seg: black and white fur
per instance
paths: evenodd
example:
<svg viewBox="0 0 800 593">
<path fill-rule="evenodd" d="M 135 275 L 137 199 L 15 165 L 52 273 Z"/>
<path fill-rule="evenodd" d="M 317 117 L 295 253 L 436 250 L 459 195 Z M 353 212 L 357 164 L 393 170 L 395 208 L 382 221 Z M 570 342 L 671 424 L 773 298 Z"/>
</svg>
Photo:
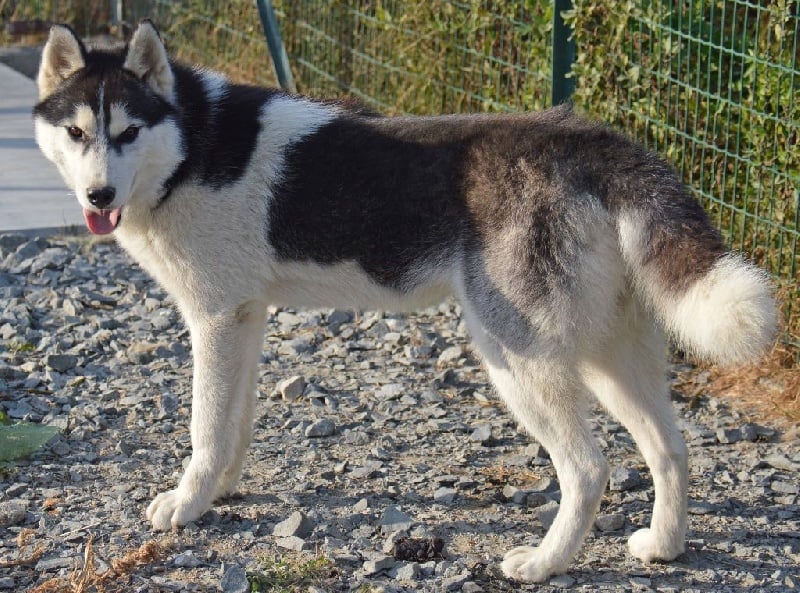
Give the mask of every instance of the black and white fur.
<svg viewBox="0 0 800 593">
<path fill-rule="evenodd" d="M 776 327 L 776 308 L 766 275 L 726 249 L 702 210 L 664 162 L 605 127 L 584 121 L 565 106 L 537 114 L 386 118 L 343 103 L 322 102 L 277 91 L 232 84 L 219 74 L 171 63 L 155 28 L 144 20 L 126 47 L 88 50 L 68 27 L 53 27 L 38 76 L 40 99 L 34 110 L 37 141 L 77 195 L 93 232 L 113 232 L 120 244 L 174 296 L 190 329 L 194 359 L 191 462 L 176 489 L 159 494 L 146 510 L 154 528 L 164 530 L 191 522 L 236 488 L 250 437 L 267 305 L 409 309 L 455 294 L 496 390 L 520 423 L 549 450 L 561 484 L 561 508 L 540 546 L 511 549 L 501 564 L 508 577 L 534 583 L 566 570 L 592 523 L 608 478 L 608 466 L 583 417 L 595 397 L 630 430 L 653 474 L 655 498 L 651 524 L 630 537 L 630 553 L 645 561 L 673 559 L 684 550 L 687 497 L 687 451 L 675 421 L 668 396 L 664 331 L 685 347 L 709 359 L 732 364 L 756 358 L 770 343 Z"/>
</svg>

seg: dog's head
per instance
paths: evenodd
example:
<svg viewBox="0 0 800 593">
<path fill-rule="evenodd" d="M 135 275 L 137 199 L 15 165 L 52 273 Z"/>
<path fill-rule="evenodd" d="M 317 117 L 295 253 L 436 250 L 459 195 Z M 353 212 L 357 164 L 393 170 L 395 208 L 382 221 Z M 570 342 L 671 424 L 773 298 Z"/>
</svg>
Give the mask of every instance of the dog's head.
<svg viewBox="0 0 800 593">
<path fill-rule="evenodd" d="M 111 233 L 120 225 L 124 208 L 129 206 L 154 207 L 164 192 L 164 184 L 181 160 L 182 142 L 175 106 L 175 79 L 162 40 L 151 22 L 142 20 L 128 45 L 108 48 L 87 48 L 69 27 L 60 25 L 52 28 L 44 49 L 37 79 L 40 101 L 34 108 L 36 140 L 45 156 L 56 164 L 67 185 L 76 193 L 90 231 L 97 234 Z"/>
</svg>

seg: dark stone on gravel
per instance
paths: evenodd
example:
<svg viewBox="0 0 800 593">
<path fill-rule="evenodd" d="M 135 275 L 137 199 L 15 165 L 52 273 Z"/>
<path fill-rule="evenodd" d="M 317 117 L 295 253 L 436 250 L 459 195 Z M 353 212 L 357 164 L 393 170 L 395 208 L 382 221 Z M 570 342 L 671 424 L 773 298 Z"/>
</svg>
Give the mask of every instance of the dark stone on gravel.
<svg viewBox="0 0 800 593">
<path fill-rule="evenodd" d="M 74 368 L 77 364 L 78 360 L 77 356 L 66 354 L 56 354 L 47 356 L 46 363 L 48 367 L 58 372 L 65 372 Z"/>
</svg>

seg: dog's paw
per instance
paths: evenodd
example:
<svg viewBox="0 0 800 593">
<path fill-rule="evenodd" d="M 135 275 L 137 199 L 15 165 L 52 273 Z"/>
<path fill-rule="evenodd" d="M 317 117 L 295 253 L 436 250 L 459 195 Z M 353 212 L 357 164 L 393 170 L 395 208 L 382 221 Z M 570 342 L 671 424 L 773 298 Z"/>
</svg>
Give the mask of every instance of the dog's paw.
<svg viewBox="0 0 800 593">
<path fill-rule="evenodd" d="M 146 516 L 151 522 L 155 530 L 166 531 L 183 525 L 198 518 L 208 509 L 180 493 L 178 488 L 160 494 L 151 502 L 146 511 Z"/>
<path fill-rule="evenodd" d="M 507 577 L 525 583 L 540 583 L 545 581 L 551 576 L 558 573 L 564 572 L 565 568 L 560 566 L 556 566 L 542 558 L 537 548 L 529 546 L 522 546 L 510 550 L 505 556 L 501 566 L 504 573 Z"/>
<path fill-rule="evenodd" d="M 654 531 L 648 528 L 643 528 L 636 531 L 628 540 L 628 549 L 633 556 L 645 562 L 660 561 L 669 561 L 674 559 L 684 551 L 684 541 L 672 542 L 666 537 L 661 537 Z"/>
</svg>

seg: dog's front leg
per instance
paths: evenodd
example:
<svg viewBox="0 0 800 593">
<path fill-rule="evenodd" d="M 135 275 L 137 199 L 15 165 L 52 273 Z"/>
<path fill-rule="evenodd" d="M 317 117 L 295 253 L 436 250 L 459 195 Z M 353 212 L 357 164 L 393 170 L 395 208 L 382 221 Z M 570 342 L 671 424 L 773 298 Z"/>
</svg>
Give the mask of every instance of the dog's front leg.
<svg viewBox="0 0 800 593">
<path fill-rule="evenodd" d="M 256 370 L 261 351 L 266 307 L 262 303 L 248 302 L 223 313 L 211 315 L 187 315 L 193 345 L 194 373 L 191 432 L 193 452 L 191 460 L 177 488 L 158 495 L 148 507 L 146 514 L 155 529 L 165 530 L 179 526 L 198 518 L 211 507 L 214 498 L 232 488 L 232 482 L 238 481 L 242 459 L 250 438 L 251 419 L 244 417 L 252 407 L 250 400 L 255 397 Z"/>
</svg>

